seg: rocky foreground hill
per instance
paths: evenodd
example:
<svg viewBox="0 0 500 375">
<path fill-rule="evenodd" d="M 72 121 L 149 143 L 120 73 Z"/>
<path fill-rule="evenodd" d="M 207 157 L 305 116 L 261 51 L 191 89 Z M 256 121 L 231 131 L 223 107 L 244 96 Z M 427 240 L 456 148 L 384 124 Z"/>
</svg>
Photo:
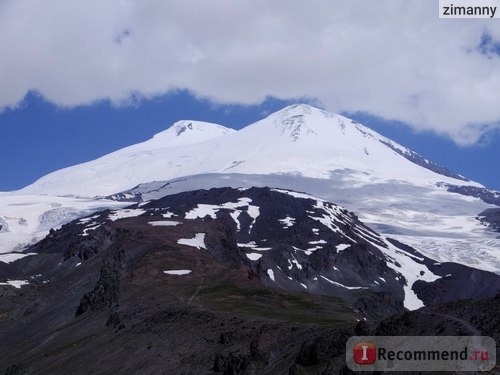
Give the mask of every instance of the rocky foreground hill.
<svg viewBox="0 0 500 375">
<path fill-rule="evenodd" d="M 345 341 L 355 334 L 498 335 L 498 322 L 500 276 L 454 263 L 437 263 L 408 246 L 380 235 L 362 223 L 355 215 L 341 207 L 302 193 L 266 188 L 235 189 L 223 188 L 180 193 L 115 211 L 105 210 L 66 224 L 26 251 L 34 254 L 0 267 L 0 277 L 11 284 L 0 287 L 0 370 L 7 374 L 100 373 L 216 374 L 329 374 L 350 373 L 345 367 Z"/>
</svg>

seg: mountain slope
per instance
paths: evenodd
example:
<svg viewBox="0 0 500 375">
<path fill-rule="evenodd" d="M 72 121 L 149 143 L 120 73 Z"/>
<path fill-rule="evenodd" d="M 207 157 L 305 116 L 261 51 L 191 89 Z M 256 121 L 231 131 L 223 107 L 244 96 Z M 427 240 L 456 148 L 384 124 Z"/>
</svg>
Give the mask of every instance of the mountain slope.
<svg viewBox="0 0 500 375">
<path fill-rule="evenodd" d="M 291 291 L 305 291 L 311 293 L 338 296 L 354 301 L 353 293 L 366 292 L 386 293 L 409 309 L 417 309 L 427 303 L 479 296 L 492 296 L 500 286 L 500 276 L 450 263 L 438 263 L 423 256 L 413 249 L 396 241 L 381 236 L 365 225 L 352 213 L 341 207 L 303 193 L 267 188 L 234 189 L 222 188 L 175 194 L 150 202 L 115 211 L 104 211 L 75 221 L 50 235 L 30 250 L 36 253 L 63 252 L 66 260 L 76 257 L 84 263 L 96 255 L 114 239 L 107 234 L 116 221 L 137 233 L 149 226 L 157 228 L 153 236 L 161 235 L 177 244 L 208 252 L 220 261 L 250 268 L 265 286 L 277 287 Z M 20 277 L 12 273 L 11 277 Z"/>
<path fill-rule="evenodd" d="M 301 191 L 306 191 L 312 195 L 329 201 L 333 201 L 355 212 L 360 219 L 378 232 L 411 245 L 427 256 L 441 262 L 456 262 L 482 269 L 500 273 L 500 240 L 496 232 L 482 220 L 478 220 L 477 214 L 492 206 L 478 199 L 451 193 L 439 187 L 424 187 L 391 181 L 354 187 L 350 181 L 344 181 L 341 177 L 329 179 L 316 179 L 292 175 L 279 174 L 263 175 L 241 174 L 223 174 L 219 173 L 183 177 L 167 181 L 158 181 L 153 183 L 141 184 L 131 190 L 110 196 L 110 199 L 138 201 L 146 201 L 181 192 L 195 190 L 200 188 L 209 189 L 213 187 L 272 186 Z"/>
<path fill-rule="evenodd" d="M 436 264 L 409 247 L 383 237 L 366 226 L 352 213 L 337 205 L 297 192 L 266 188 L 233 189 L 223 188 L 180 193 L 122 209 L 102 211 L 68 223 L 28 250 L 36 254 L 0 268 L 0 280 L 17 280 L 16 287 L 0 284 L 0 353 L 0 369 L 8 372 L 53 373 L 131 372 L 135 370 L 150 373 L 290 373 L 299 372 L 338 374 L 344 365 L 346 339 L 358 332 L 358 323 L 369 322 L 404 311 L 403 305 L 413 308 L 432 303 L 470 297 L 491 297 L 500 285 L 498 275 L 454 264 Z"/>
<path fill-rule="evenodd" d="M 381 233 L 393 237 L 418 249 L 431 258 L 444 262 L 452 261 L 500 273 L 500 240 L 496 233 L 477 219 L 478 214 L 499 204 L 500 193 L 487 190 L 482 186 L 433 163 L 410 150 L 360 124 L 339 115 L 326 112 L 307 105 L 290 106 L 238 131 L 234 131 L 214 124 L 191 121 L 181 121 L 147 141 L 115 152 L 93 161 L 54 172 L 20 191 L 4 194 L 12 200 L 25 194 L 96 196 L 107 195 L 119 200 L 132 201 L 206 187 L 272 186 L 308 192 L 323 199 L 336 202 L 355 212 L 363 221 Z M 16 245 L 2 247 L 2 237 L 17 236 L 14 232 L 6 234 L 0 232 L 0 252 L 11 251 Z M 29 242 L 34 235 L 20 231 L 19 243 Z M 3 218 L 15 217 L 4 204 L 7 208 L 1 214 Z M 37 217 L 44 215 L 42 210 Z"/>
<path fill-rule="evenodd" d="M 21 190 L 21 194 L 75 195 L 85 197 L 90 197 L 109 194 L 123 190 L 138 183 L 150 181 L 162 176 L 171 168 L 180 168 L 193 161 L 193 155 L 189 155 L 183 150 L 197 144 L 233 133 L 234 130 L 215 124 L 198 121 L 186 121 L 175 122 L 170 128 L 157 134 L 150 140 L 124 148 L 92 161 L 63 169 L 50 174 L 42 178 L 33 184 Z M 177 160 L 172 159 L 170 155 L 177 155 Z"/>
</svg>

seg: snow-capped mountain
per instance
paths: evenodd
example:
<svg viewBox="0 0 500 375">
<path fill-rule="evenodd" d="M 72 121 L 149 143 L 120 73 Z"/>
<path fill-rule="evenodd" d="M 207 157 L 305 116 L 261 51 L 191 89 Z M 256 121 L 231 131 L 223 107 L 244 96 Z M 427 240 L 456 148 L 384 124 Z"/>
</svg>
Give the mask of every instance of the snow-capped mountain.
<svg viewBox="0 0 500 375">
<path fill-rule="evenodd" d="M 0 367 L 8 372 L 76 372 L 82 368 L 101 373 L 112 356 L 124 371 L 143 371 L 151 362 L 150 373 L 165 371 L 165 363 L 157 358 L 173 357 L 166 368 L 173 373 L 194 372 L 242 373 L 250 365 L 255 373 L 278 372 L 297 373 L 297 363 L 316 367 L 319 349 L 340 354 L 325 364 L 332 374 L 341 372 L 346 337 L 365 332 L 374 323 L 386 334 L 403 334 L 401 326 L 413 325 L 419 334 L 488 334 L 496 328 L 494 307 L 481 308 L 500 293 L 500 241 L 498 233 L 500 194 L 432 162 L 352 120 L 305 105 L 286 108 L 238 131 L 199 121 L 180 121 L 147 141 L 117 151 L 93 161 L 51 173 L 22 190 L 0 194 L 0 302 L 4 319 L 0 319 Z M 469 316 L 431 311 L 453 311 L 469 309 Z M 431 325 L 421 331 L 421 320 Z M 380 318 L 394 319 L 389 325 Z M 123 351 L 124 341 L 131 350 Z"/>
<path fill-rule="evenodd" d="M 328 179 L 340 172 L 351 181 L 352 187 L 368 184 L 391 181 L 434 187 L 438 182 L 483 187 L 477 183 L 466 181 L 458 175 L 454 178 L 434 172 L 411 161 L 404 156 L 412 152 L 366 127 L 340 115 L 329 113 L 307 105 L 294 105 L 277 112 L 238 131 L 232 131 L 219 125 L 185 121 L 180 122 L 146 142 L 131 146 L 86 163 L 60 170 L 43 177 L 31 185 L 21 190 L 22 193 L 88 196 L 105 196 L 129 189 L 137 184 L 205 173 L 234 173 L 257 174 L 289 173 L 311 178 Z"/>
<path fill-rule="evenodd" d="M 315 196 L 341 205 L 354 212 L 366 223 L 380 233 L 388 235 L 412 246 L 437 261 L 453 261 L 500 273 L 500 242 L 496 233 L 476 219 L 478 214 L 500 202 L 500 194 L 489 191 L 480 184 L 469 180 L 429 161 L 410 150 L 362 125 L 343 116 L 327 112 L 307 105 L 300 104 L 290 106 L 238 131 L 232 130 L 219 125 L 194 121 L 180 121 L 145 142 L 122 149 L 92 161 L 54 172 L 19 191 L 6 194 L 12 201 L 28 195 L 91 197 L 110 197 L 120 200 L 146 200 L 173 193 L 201 188 L 266 186 L 305 191 Z M 0 246 L 2 237 L 12 236 L 13 232 L 4 231 L 0 236 Z M 40 211 L 34 220 L 38 220 L 45 211 Z M 2 248 L 0 252 L 9 251 L 13 248 Z M 8 209 L 1 215 L 10 216 Z"/>
</svg>

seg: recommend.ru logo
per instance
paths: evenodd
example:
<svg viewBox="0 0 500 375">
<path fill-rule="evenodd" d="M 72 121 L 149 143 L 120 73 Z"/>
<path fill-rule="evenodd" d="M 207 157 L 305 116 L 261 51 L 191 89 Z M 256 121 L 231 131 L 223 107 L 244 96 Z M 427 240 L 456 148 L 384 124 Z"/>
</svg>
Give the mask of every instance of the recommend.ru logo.
<svg viewBox="0 0 500 375">
<path fill-rule="evenodd" d="M 488 371 L 494 368 L 496 364 L 496 347 L 495 342 L 492 338 L 484 336 L 444 336 L 440 337 L 432 336 L 363 336 L 361 337 L 351 337 L 346 344 L 346 364 L 352 371 Z"/>
</svg>

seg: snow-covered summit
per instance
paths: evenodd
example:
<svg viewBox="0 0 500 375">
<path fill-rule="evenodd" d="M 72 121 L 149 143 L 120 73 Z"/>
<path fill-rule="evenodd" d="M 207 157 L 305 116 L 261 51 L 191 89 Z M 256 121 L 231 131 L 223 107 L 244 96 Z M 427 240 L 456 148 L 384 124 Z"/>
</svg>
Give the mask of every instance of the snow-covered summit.
<svg viewBox="0 0 500 375">
<path fill-rule="evenodd" d="M 167 129 L 154 135 L 152 139 L 153 140 L 164 145 L 177 146 L 205 141 L 214 138 L 225 135 L 234 131 L 235 130 L 216 124 L 207 122 L 188 120 L 182 120 L 174 123 Z"/>
<path fill-rule="evenodd" d="M 327 128 L 332 126 L 332 122 L 327 120 L 342 116 L 333 113 L 329 113 L 318 108 L 305 104 L 295 104 L 286 107 L 270 115 L 264 119 L 254 124 L 246 127 L 250 129 L 254 128 L 259 129 L 264 128 L 268 131 L 274 131 L 276 136 L 287 138 L 295 142 L 304 137 L 313 136 L 318 136 L 322 128 Z"/>
</svg>

